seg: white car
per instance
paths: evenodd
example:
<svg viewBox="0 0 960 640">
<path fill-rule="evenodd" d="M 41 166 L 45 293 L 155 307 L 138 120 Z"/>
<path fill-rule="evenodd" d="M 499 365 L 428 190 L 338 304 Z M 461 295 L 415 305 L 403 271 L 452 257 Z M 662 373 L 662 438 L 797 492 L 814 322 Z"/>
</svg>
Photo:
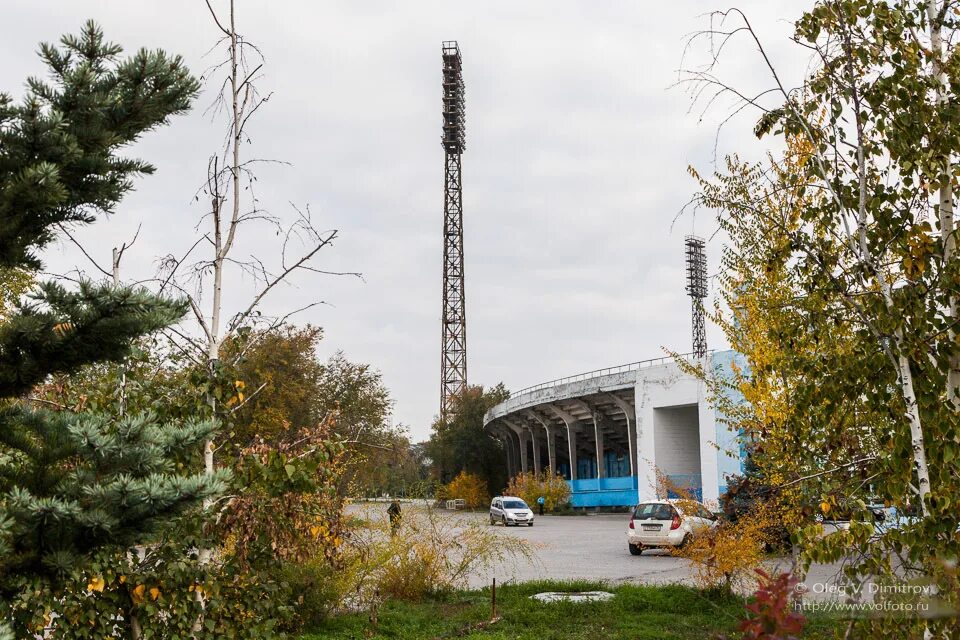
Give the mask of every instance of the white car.
<svg viewBox="0 0 960 640">
<path fill-rule="evenodd" d="M 652 500 L 639 504 L 634 510 L 627 530 L 628 546 L 631 555 L 640 555 L 645 548 L 679 547 L 684 545 L 690 538 L 698 533 L 716 526 L 716 516 L 700 503 L 692 500 L 671 500 Z"/>
<path fill-rule="evenodd" d="M 490 524 L 493 525 L 500 521 L 505 527 L 512 524 L 517 525 L 525 524 L 532 527 L 534 523 L 534 516 L 533 512 L 525 502 L 520 498 L 508 496 L 499 496 L 492 499 L 490 510 Z"/>
</svg>

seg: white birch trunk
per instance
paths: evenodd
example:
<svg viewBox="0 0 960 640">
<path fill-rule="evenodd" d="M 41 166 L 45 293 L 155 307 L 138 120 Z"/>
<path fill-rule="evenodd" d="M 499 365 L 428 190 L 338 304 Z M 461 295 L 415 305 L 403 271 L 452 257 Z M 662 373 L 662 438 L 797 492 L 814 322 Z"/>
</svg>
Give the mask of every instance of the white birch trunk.
<svg viewBox="0 0 960 640">
<path fill-rule="evenodd" d="M 909 361 L 902 353 L 899 357 L 898 367 L 901 386 L 901 392 L 907 408 L 907 413 L 910 425 L 911 439 L 915 467 L 917 472 L 919 497 L 923 516 L 928 517 L 928 508 L 925 500 L 930 491 L 930 483 L 921 421 L 913 384 L 912 374 Z"/>
<path fill-rule="evenodd" d="M 939 220 L 943 250 L 943 266 L 949 265 L 955 256 L 956 242 L 954 235 L 953 190 L 953 167 L 952 158 L 948 157 L 943 158 L 943 167 L 939 176 L 940 185 L 938 194 Z M 933 57 L 933 73 L 937 81 L 936 86 L 937 103 L 941 108 L 946 107 L 949 99 L 947 92 L 948 84 L 943 67 L 944 56 L 941 13 L 945 8 L 943 3 L 930 0 L 927 6 L 928 25 Z M 955 295 L 948 295 L 949 324 L 948 337 L 953 350 L 948 360 L 948 369 L 946 377 L 946 397 L 955 410 L 960 410 L 960 355 L 956 348 L 956 330 L 952 327 L 958 317 L 958 303 Z"/>
</svg>

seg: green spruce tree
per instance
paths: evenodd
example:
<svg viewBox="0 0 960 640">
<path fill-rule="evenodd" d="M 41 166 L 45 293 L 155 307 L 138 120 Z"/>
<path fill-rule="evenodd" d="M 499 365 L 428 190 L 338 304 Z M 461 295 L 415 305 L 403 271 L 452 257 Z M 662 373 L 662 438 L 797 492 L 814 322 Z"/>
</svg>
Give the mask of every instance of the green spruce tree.
<svg viewBox="0 0 960 640">
<path fill-rule="evenodd" d="M 152 415 L 116 416 L 47 410 L 30 405 L 29 390 L 55 373 L 68 374 L 95 362 L 120 362 L 130 354 L 134 340 L 178 321 L 186 311 L 185 302 L 156 296 L 144 290 L 84 282 L 73 290 L 54 283 L 41 284 L 0 321 L 0 604 L 30 583 L 56 584 L 57 578 L 79 567 L 95 551 L 147 543 L 156 528 L 223 489 L 224 476 L 185 475 L 183 465 L 215 428 L 208 420 L 163 425 Z M 150 164 L 118 155 L 123 148 L 188 108 L 199 87 L 180 58 L 147 49 L 122 59 L 122 48 L 105 40 L 100 29 L 90 21 L 78 36 L 64 36 L 59 46 L 42 44 L 39 54 L 51 72 L 48 80 L 30 79 L 21 102 L 0 93 L 0 269 L 39 269 L 39 253 L 65 225 L 86 225 L 113 211 L 138 175 L 154 172 Z"/>
</svg>

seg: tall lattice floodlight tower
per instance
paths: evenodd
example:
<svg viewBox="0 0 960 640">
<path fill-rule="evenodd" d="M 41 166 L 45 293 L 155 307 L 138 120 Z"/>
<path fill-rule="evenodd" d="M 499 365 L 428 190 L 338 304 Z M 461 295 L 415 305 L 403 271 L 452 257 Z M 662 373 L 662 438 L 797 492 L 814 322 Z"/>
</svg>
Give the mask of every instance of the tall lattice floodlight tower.
<svg viewBox="0 0 960 640">
<path fill-rule="evenodd" d="M 691 299 L 692 307 L 692 352 L 696 358 L 703 358 L 706 354 L 707 348 L 705 330 L 705 314 L 702 300 L 707 297 L 707 270 L 705 250 L 705 241 L 699 237 L 691 235 L 685 237 L 686 272 L 687 270 L 686 290 Z"/>
<path fill-rule="evenodd" d="M 467 386 L 467 372 L 462 199 L 461 157 L 465 147 L 465 88 L 462 76 L 462 60 L 457 41 L 442 42 L 442 104 L 443 126 L 442 144 L 445 151 L 443 236 L 444 240 L 443 261 L 443 291 L 440 416 L 446 416 L 451 398 L 460 395 Z"/>
</svg>

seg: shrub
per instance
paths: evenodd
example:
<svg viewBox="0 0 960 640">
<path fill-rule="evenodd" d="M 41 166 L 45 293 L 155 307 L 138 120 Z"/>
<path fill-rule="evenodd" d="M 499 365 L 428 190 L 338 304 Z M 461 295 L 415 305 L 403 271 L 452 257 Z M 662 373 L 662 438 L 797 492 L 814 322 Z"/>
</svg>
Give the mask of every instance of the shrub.
<svg viewBox="0 0 960 640">
<path fill-rule="evenodd" d="M 466 507 L 473 509 L 487 506 L 490 500 L 486 482 L 478 476 L 462 470 L 451 482 L 444 487 L 442 497 L 446 499 L 463 499 Z"/>
<path fill-rule="evenodd" d="M 770 497 L 765 501 L 753 500 L 740 510 L 735 520 L 724 518 L 714 527 L 695 536 L 681 548 L 673 548 L 672 553 L 690 561 L 693 566 L 694 580 L 701 589 L 718 589 L 728 592 L 752 592 L 756 586 L 755 571 L 762 561 L 767 548 L 773 544 L 780 529 L 780 524 L 786 520 L 785 505 Z M 688 511 L 694 511 L 700 504 L 692 498 L 689 490 L 679 486 L 657 470 L 658 495 L 675 496 L 682 511 L 686 501 L 692 502 Z"/>
<path fill-rule="evenodd" d="M 747 473 L 727 478 L 728 482 L 727 489 L 720 499 L 720 509 L 727 520 L 735 523 L 742 517 L 748 517 L 758 504 L 775 500 L 779 502 L 790 501 L 797 503 L 798 499 L 794 491 L 775 488 L 765 483 L 756 471 L 755 466 L 747 465 Z M 767 533 L 767 543 L 769 551 L 782 551 L 790 549 L 790 530 L 799 528 L 802 511 L 798 506 L 782 512 L 788 517 L 772 519 L 770 529 Z"/>
<path fill-rule="evenodd" d="M 295 605 L 296 615 L 292 623 L 294 629 L 300 630 L 317 626 L 335 612 L 343 596 L 341 581 L 338 570 L 323 559 L 317 558 L 304 562 L 284 562 L 276 573 L 281 582 L 285 584 Z"/>
<path fill-rule="evenodd" d="M 221 539 L 221 553 L 244 570 L 255 573 L 284 586 L 294 606 L 295 615 L 284 621 L 288 629 L 298 629 L 319 623 L 337 607 L 342 594 L 336 575 L 341 563 L 341 548 L 347 532 L 343 495 L 339 491 L 345 468 L 345 448 L 330 436 L 335 417 L 331 415 L 321 424 L 301 431 L 293 437 L 276 443 L 259 442 L 241 451 L 242 455 L 235 465 L 236 495 L 221 508 L 214 533 Z"/>
<path fill-rule="evenodd" d="M 181 541 L 170 541 L 127 554 L 100 554 L 84 567 L 62 578 L 56 586 L 40 578 L 22 584 L 21 595 L 4 605 L 18 637 L 42 637 L 60 640 L 126 638 L 145 640 L 189 636 L 195 640 L 230 637 L 240 639 L 271 638 L 291 618 L 290 595 L 280 583 L 261 573 L 242 570 L 236 563 L 219 559 L 200 563 L 196 549 Z"/>
<path fill-rule="evenodd" d="M 694 537 L 683 548 L 675 549 L 674 553 L 691 561 L 694 571 L 694 579 L 699 587 L 707 589 L 719 588 L 726 591 L 751 591 L 755 584 L 755 570 L 764 559 L 766 548 L 773 542 L 772 533 L 778 530 L 777 523 L 781 520 L 776 502 L 756 503 L 750 511 L 741 514 L 737 521 L 722 520 L 713 528 Z"/>
<path fill-rule="evenodd" d="M 569 483 L 560 475 L 546 470 L 538 474 L 532 472 L 522 473 L 512 478 L 505 490 L 505 494 L 522 498 L 531 507 L 536 508 L 537 500 L 542 495 L 545 500 L 545 510 L 554 511 L 569 503 L 571 493 Z"/>
<path fill-rule="evenodd" d="M 429 596 L 445 593 L 465 587 L 469 576 L 477 571 L 521 558 L 532 560 L 534 546 L 524 540 L 508 536 L 474 521 L 458 518 L 434 509 L 418 510 L 408 508 L 404 512 L 399 531 L 391 537 L 386 524 L 380 524 L 351 532 L 344 553 L 344 568 L 341 572 L 341 588 L 345 596 L 341 606 L 349 608 L 375 609 L 385 598 L 417 601 Z"/>
<path fill-rule="evenodd" d="M 761 530 L 749 521 L 743 519 L 736 524 L 723 520 L 714 528 L 694 537 L 682 548 L 673 549 L 673 553 L 690 561 L 693 566 L 694 579 L 698 587 L 705 589 L 713 589 L 718 588 L 726 591 L 741 590 L 750 586 L 749 581 L 753 571 L 762 561 L 764 553 L 764 544 Z"/>
<path fill-rule="evenodd" d="M 304 430 L 287 440 L 274 444 L 260 442 L 242 450 L 242 454 L 235 466 L 235 495 L 220 509 L 217 532 L 225 542 L 225 551 L 239 560 L 242 565 L 265 569 L 282 562 L 307 562 L 320 556 L 334 565 L 342 538 L 344 523 L 343 511 L 344 499 L 338 489 L 345 467 L 345 449 L 331 438 L 333 416 L 321 424 Z"/>
<path fill-rule="evenodd" d="M 791 602 L 797 580 L 788 572 L 772 576 L 757 568 L 756 573 L 759 578 L 759 586 L 751 602 L 747 604 L 747 617 L 738 625 L 738 630 L 743 633 L 743 640 L 796 640 L 801 634 L 806 623 L 806 618 L 800 614 L 792 611 Z"/>
</svg>

